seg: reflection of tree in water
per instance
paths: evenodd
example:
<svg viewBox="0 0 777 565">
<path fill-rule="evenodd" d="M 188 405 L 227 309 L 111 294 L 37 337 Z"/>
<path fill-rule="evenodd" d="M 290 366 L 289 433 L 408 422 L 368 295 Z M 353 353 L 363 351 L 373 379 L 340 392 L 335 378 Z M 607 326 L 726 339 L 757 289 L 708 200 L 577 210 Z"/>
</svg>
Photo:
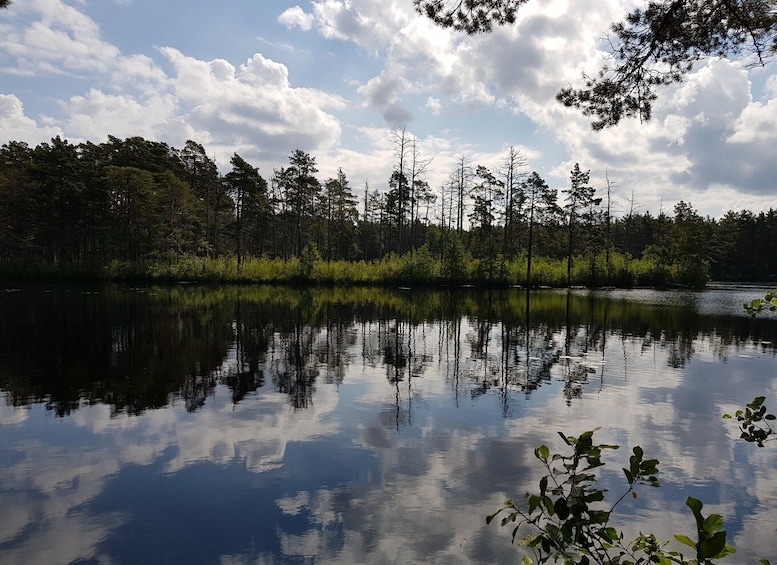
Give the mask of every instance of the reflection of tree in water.
<svg viewBox="0 0 777 565">
<path fill-rule="evenodd" d="M 682 307 L 660 307 L 583 291 L 530 293 L 508 292 L 450 292 L 394 293 L 375 290 L 360 292 L 242 287 L 167 287 L 147 289 L 100 287 L 95 290 L 61 286 L 48 293 L 39 288 L 0 295 L 4 315 L 0 320 L 0 385 L 8 402 L 16 406 L 41 401 L 62 416 L 82 405 L 102 402 L 110 405 L 113 413 L 137 414 L 180 399 L 189 411 L 199 408 L 220 383 L 229 387 L 235 403 L 269 383 L 298 409 L 311 405 L 316 381 L 342 384 L 359 349 L 364 367 L 380 368 L 395 391 L 395 423 L 412 421 L 412 407 L 422 389 L 412 384 L 435 363 L 456 399 L 500 393 L 506 415 L 512 395 L 527 394 L 554 378 L 562 380 L 567 400 L 579 397 L 599 374 L 599 388 L 605 386 L 604 356 L 610 336 L 622 342 L 624 378 L 628 366 L 627 342 L 635 343 L 638 356 L 662 351 L 662 362 L 674 367 L 684 367 L 702 347 L 724 362 L 730 352 L 759 343 L 763 354 L 774 355 L 777 332 L 772 320 L 720 315 L 704 316 Z"/>
<path fill-rule="evenodd" d="M 105 403 L 111 406 L 112 413 L 138 414 L 150 409 L 167 405 L 171 399 L 183 398 L 187 406 L 197 405 L 214 387 L 210 372 L 221 363 L 230 343 L 229 312 L 219 304 L 203 301 L 201 293 L 176 290 L 153 291 L 120 287 L 75 287 L 54 285 L 53 289 L 32 286 L 14 294 L 12 300 L 2 300 L 3 317 L 0 321 L 0 387 L 9 392 L 9 399 L 15 406 L 42 401 L 59 416 L 66 415 L 84 404 Z"/>
<path fill-rule="evenodd" d="M 413 407 L 413 400 L 418 397 L 413 390 L 413 379 L 422 377 L 433 360 L 433 356 L 427 351 L 425 325 L 412 322 L 410 318 L 401 318 L 397 317 L 383 324 L 379 336 L 380 349 L 382 353 L 388 382 L 394 386 L 394 426 L 398 429 L 404 425 L 412 425 Z"/>
<path fill-rule="evenodd" d="M 404 381 L 409 368 L 412 353 L 411 349 L 412 345 L 408 341 L 410 333 L 407 321 L 396 318 L 392 324 L 388 324 L 387 331 L 380 332 L 383 339 L 381 346 L 383 354 L 383 361 L 386 367 L 387 377 L 388 381 L 393 384 Z"/>
<path fill-rule="evenodd" d="M 296 409 L 306 408 L 310 406 L 315 388 L 315 382 L 319 374 L 318 360 L 315 355 L 316 339 L 320 332 L 320 328 L 302 324 L 302 314 L 299 308 L 295 308 L 291 314 L 292 327 L 287 331 L 275 333 L 271 340 L 269 369 L 273 384 L 277 391 L 288 395 L 290 404 Z"/>
<path fill-rule="evenodd" d="M 510 396 L 517 393 L 525 395 L 529 394 L 551 378 L 551 369 L 558 362 L 559 348 L 548 326 L 542 325 L 531 328 L 511 325 L 506 321 L 489 328 L 489 340 L 478 339 L 470 344 L 478 347 L 473 352 L 476 370 L 467 372 L 467 376 L 475 386 L 470 389 L 470 396 L 474 398 L 495 392 L 501 396 L 503 416 L 508 417 L 510 410 Z"/>
<path fill-rule="evenodd" d="M 219 379 L 228 386 L 232 393 L 232 399 L 234 403 L 239 402 L 262 386 L 265 380 L 264 367 L 273 326 L 272 321 L 267 315 L 267 310 L 259 305 L 238 298 L 235 303 L 235 320 L 233 324 L 235 361 L 234 366 L 230 368 Z"/>
<path fill-rule="evenodd" d="M 509 411 L 509 394 L 517 392 L 527 394 L 539 387 L 543 381 L 551 380 L 551 369 L 558 361 L 560 350 L 555 338 L 556 330 L 550 325 L 543 322 L 532 324 L 530 295 L 526 293 L 526 305 L 520 317 L 504 312 L 497 318 L 480 318 L 472 324 L 473 330 L 466 335 L 470 356 L 461 363 L 458 357 L 448 364 L 454 371 L 454 382 L 458 383 L 459 369 L 462 364 L 465 377 L 475 385 L 469 390 L 472 397 L 482 396 L 496 390 L 501 394 L 505 416 Z M 450 335 L 458 343 L 460 324 Z M 453 351 L 460 351 L 455 345 Z"/>
<path fill-rule="evenodd" d="M 697 335 L 692 338 L 686 335 L 680 334 L 671 339 L 662 339 L 663 343 L 668 349 L 668 363 L 671 368 L 683 368 L 691 359 L 695 352 L 694 342 Z"/>
<path fill-rule="evenodd" d="M 574 399 L 582 397 L 583 389 L 591 377 L 599 371 L 600 377 L 600 389 L 603 385 L 608 318 L 608 306 L 606 302 L 600 308 L 592 293 L 588 293 L 585 299 L 584 315 L 576 317 L 577 322 L 572 320 L 571 304 L 573 296 L 573 292 L 569 290 L 566 294 L 566 324 L 564 330 L 564 354 L 560 358 L 564 379 L 563 394 L 568 404 Z"/>
<path fill-rule="evenodd" d="M 338 303 L 337 305 L 328 305 L 326 309 L 326 322 L 324 334 L 315 348 L 316 355 L 325 369 L 324 380 L 325 384 L 341 384 L 344 380 L 347 369 L 352 361 L 352 355 L 349 350 L 357 343 L 357 330 L 352 324 L 352 310 Z"/>
</svg>

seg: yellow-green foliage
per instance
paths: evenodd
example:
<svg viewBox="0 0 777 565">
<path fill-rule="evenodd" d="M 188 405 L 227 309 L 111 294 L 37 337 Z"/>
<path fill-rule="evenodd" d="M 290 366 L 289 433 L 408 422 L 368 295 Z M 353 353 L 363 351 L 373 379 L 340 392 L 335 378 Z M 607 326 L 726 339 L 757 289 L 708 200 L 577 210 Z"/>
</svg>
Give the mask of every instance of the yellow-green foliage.
<svg viewBox="0 0 777 565">
<path fill-rule="evenodd" d="M 389 285 L 410 287 L 453 285 L 496 286 L 526 286 L 527 257 L 523 254 L 506 262 L 500 254 L 488 259 L 474 258 L 465 253 L 456 240 L 452 240 L 441 257 L 435 254 L 426 246 L 400 256 L 393 253 L 372 262 L 324 261 L 312 246 L 303 259 L 246 258 L 239 269 L 235 257 L 208 258 L 186 255 L 170 260 L 142 263 L 134 263 L 114 261 L 102 266 L 35 264 L 0 264 L 0 278 L 31 280 L 39 279 L 136 280 L 175 282 L 188 281 L 286 284 L 293 283 L 333 285 Z M 636 286 L 660 287 L 669 284 L 683 284 L 699 288 L 706 280 L 706 270 L 691 271 L 687 266 L 673 265 L 665 266 L 650 257 L 635 259 L 628 255 L 612 252 L 608 263 L 604 252 L 594 257 L 580 256 L 574 258 L 571 284 L 575 286 L 630 288 Z M 532 257 L 531 287 L 565 287 L 567 283 L 567 259 Z"/>
</svg>

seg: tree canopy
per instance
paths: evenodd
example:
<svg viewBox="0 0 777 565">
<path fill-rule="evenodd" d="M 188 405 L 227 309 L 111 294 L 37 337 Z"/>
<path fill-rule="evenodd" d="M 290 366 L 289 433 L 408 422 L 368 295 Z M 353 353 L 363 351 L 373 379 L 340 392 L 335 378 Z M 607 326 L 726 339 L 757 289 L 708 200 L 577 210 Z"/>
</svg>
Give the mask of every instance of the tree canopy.
<svg viewBox="0 0 777 565">
<path fill-rule="evenodd" d="M 598 130 L 618 124 L 624 117 L 636 117 L 645 121 L 650 119 L 658 87 L 682 81 L 697 61 L 709 57 L 743 57 L 746 65 L 764 65 L 777 51 L 777 3 L 773 0 L 662 0 L 648 2 L 646 7 L 634 9 L 623 21 L 613 23 L 606 39 L 611 60 L 593 75 L 584 75 L 582 88 L 567 87 L 560 90 L 555 99 L 566 106 L 576 108 L 592 118 L 592 128 Z M 416 10 L 439 25 L 472 34 L 492 31 L 494 26 L 514 24 L 518 8 L 530 0 L 413 0 Z"/>
</svg>

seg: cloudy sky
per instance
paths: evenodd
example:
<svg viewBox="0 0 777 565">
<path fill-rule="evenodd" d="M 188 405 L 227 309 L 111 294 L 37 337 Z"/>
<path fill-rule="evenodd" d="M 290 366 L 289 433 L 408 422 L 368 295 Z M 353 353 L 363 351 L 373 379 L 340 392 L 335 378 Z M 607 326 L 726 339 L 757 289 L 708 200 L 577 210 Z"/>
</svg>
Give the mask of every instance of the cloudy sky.
<svg viewBox="0 0 777 565">
<path fill-rule="evenodd" d="M 641 212 L 670 211 L 678 200 L 690 201 L 702 214 L 719 217 L 728 210 L 776 208 L 777 66 L 749 68 L 745 61 L 712 60 L 700 65 L 685 84 L 664 90 L 649 124 L 633 120 L 603 132 L 592 132 L 585 118 L 555 103 L 554 95 L 561 87 L 578 84 L 582 71 L 594 72 L 602 59 L 601 40 L 610 23 L 641 2 L 624 0 L 530 2 L 514 26 L 472 38 L 437 28 L 414 13 L 411 0 L 241 0 L 220 3 L 147 0 L 18 0 L 0 14 L 0 143 L 15 140 L 36 144 L 58 135 L 75 142 L 136 135 L 182 147 L 188 138 L 202 143 L 224 172 L 235 151 L 269 177 L 297 147 L 316 157 L 322 181 L 343 168 L 353 187 L 385 188 L 394 161 L 390 128 L 403 126 L 419 140 L 422 157 L 431 160 L 427 178 L 434 189 L 444 184 L 460 157 L 473 165 L 500 166 L 510 145 L 517 147 L 552 187 L 565 188 L 574 162 L 591 171 L 591 184 L 603 189 L 606 175 L 612 181 L 620 211 L 626 211 L 632 198 Z"/>
</svg>

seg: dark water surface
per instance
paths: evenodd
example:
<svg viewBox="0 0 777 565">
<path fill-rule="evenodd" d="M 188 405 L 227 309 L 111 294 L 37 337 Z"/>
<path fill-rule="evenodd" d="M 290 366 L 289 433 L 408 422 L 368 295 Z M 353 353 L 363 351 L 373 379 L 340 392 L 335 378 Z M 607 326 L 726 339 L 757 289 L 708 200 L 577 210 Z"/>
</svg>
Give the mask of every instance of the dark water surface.
<svg viewBox="0 0 777 565">
<path fill-rule="evenodd" d="M 777 318 L 749 319 L 740 306 L 768 289 L 716 290 L 699 293 L 643 291 L 584 292 L 546 291 L 532 293 L 529 310 L 523 291 L 394 292 L 348 289 L 306 291 L 264 287 L 86 287 L 36 286 L 0 290 L 0 564 L 290 563 L 507 563 L 520 561 L 508 530 L 484 522 L 506 497 L 520 497 L 543 473 L 532 452 L 541 443 L 560 450 L 559 430 L 573 435 L 599 426 L 599 441 L 625 446 L 609 455 L 602 476 L 615 500 L 622 491 L 622 471 L 634 444 L 660 460 L 662 488 L 643 490 L 616 515 L 615 525 L 633 538 L 641 529 L 669 540 L 673 533 L 693 534 L 695 525 L 684 503 L 687 495 L 703 499 L 706 511 L 721 513 L 737 554 L 724 562 L 734 564 L 777 555 L 777 444 L 760 449 L 737 439 L 736 424 L 720 418 L 761 394 L 777 412 Z"/>
</svg>

